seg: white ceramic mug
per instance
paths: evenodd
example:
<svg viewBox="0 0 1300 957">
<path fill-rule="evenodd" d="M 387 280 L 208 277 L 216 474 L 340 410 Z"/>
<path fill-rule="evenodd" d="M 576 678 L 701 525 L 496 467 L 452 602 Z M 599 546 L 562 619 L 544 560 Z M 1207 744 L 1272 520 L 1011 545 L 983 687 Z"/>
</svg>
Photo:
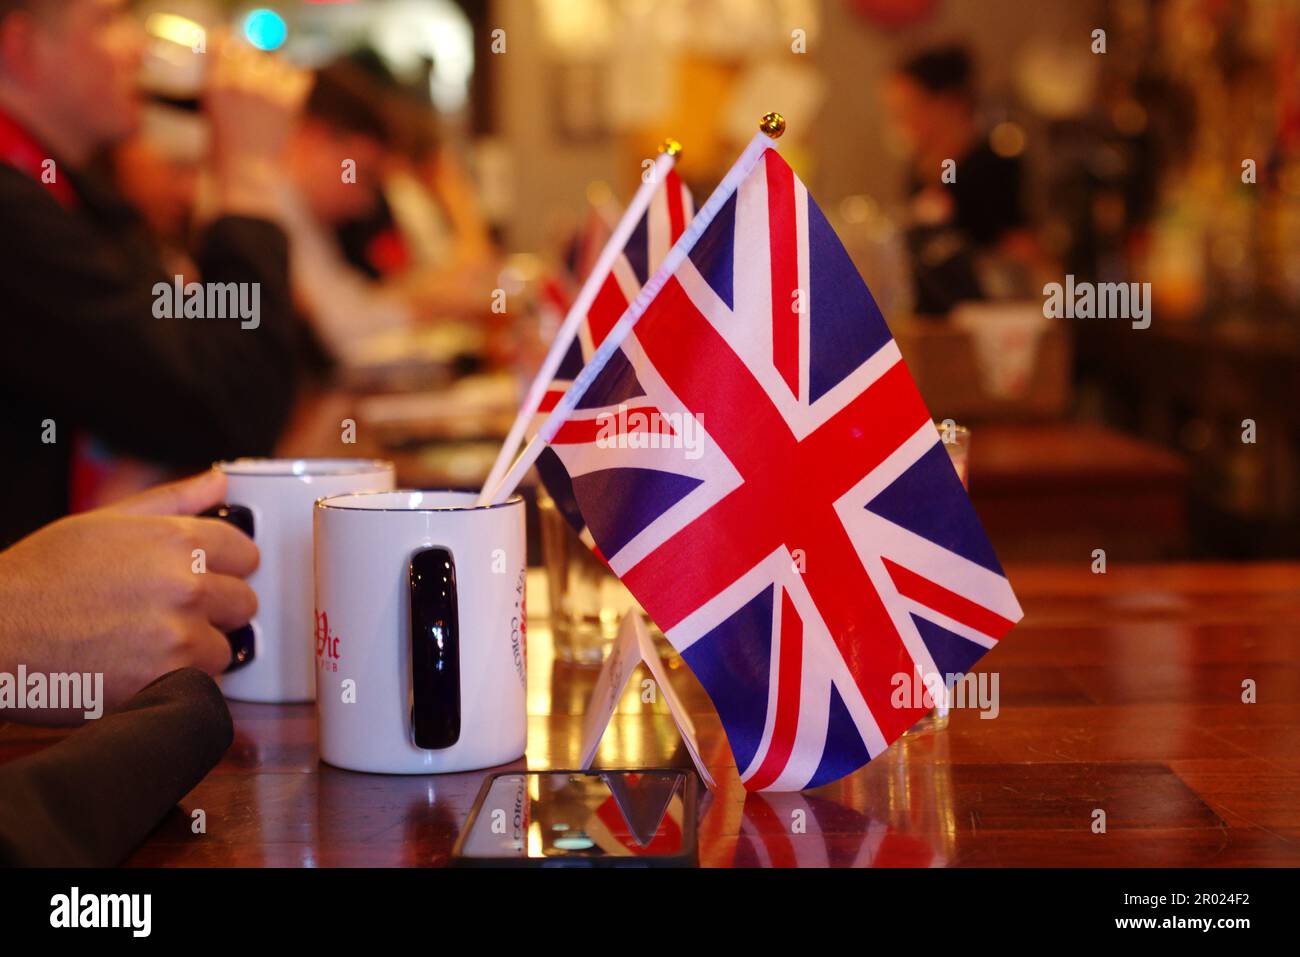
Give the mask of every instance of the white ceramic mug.
<svg viewBox="0 0 1300 957">
<path fill-rule="evenodd" d="M 497 506 L 476 506 L 474 493 L 439 491 L 397 491 L 329 497 L 316 502 L 315 529 L 319 741 L 322 760 L 345 769 L 386 773 L 454 772 L 489 767 L 515 760 L 525 752 L 527 728 L 525 698 L 525 508 L 519 496 Z"/>
<path fill-rule="evenodd" d="M 218 681 L 227 697 L 238 700 L 269 703 L 305 702 L 315 700 L 312 517 L 314 503 L 319 497 L 344 492 L 391 489 L 395 482 L 392 462 L 363 459 L 239 459 L 214 465 L 227 476 L 226 503 L 209 513 L 230 521 L 252 537 L 260 550 L 260 564 L 248 580 L 258 598 L 258 609 L 250 625 L 229 634 L 233 663 Z"/>
</svg>

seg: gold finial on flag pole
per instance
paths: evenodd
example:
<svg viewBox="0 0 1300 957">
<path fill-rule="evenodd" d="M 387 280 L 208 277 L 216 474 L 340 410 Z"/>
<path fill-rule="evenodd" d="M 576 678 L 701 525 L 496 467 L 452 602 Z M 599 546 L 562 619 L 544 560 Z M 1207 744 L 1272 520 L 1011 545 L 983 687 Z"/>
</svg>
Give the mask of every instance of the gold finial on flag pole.
<svg viewBox="0 0 1300 957">
<path fill-rule="evenodd" d="M 674 158 L 679 157 L 682 151 L 682 143 L 671 137 L 664 140 L 660 147 L 660 152 Z"/>
<path fill-rule="evenodd" d="M 782 114 L 775 112 L 768 112 L 761 117 L 759 123 L 759 130 L 773 139 L 779 139 L 786 130 L 786 121 Z"/>
</svg>

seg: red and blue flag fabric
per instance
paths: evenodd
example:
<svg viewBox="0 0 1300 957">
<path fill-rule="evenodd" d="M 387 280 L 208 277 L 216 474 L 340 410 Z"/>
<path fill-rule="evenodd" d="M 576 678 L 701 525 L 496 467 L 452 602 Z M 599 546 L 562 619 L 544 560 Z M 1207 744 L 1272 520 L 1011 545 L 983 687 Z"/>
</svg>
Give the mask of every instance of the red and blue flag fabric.
<svg viewBox="0 0 1300 957">
<path fill-rule="evenodd" d="M 917 683 L 933 691 L 971 670 L 1023 614 L 882 315 L 827 219 L 769 139 L 758 136 L 594 353 L 542 430 L 596 547 L 698 677 L 720 714 L 743 783 L 751 790 L 792 791 L 827 784 L 863 766 L 923 717 L 933 703 L 910 691 Z"/>
<path fill-rule="evenodd" d="M 695 212 L 693 196 L 674 168 L 669 167 L 627 241 L 599 286 L 599 290 L 576 332 L 554 377 L 547 388 L 527 433 L 529 437 L 536 434 L 588 361 L 684 232 Z M 539 477 L 557 507 L 590 548 L 592 541 L 585 527 L 566 472 L 553 451 L 543 450 L 536 464 Z M 572 425 L 566 424 L 554 441 L 561 444 L 586 433 L 582 414 L 578 412 Z"/>
</svg>

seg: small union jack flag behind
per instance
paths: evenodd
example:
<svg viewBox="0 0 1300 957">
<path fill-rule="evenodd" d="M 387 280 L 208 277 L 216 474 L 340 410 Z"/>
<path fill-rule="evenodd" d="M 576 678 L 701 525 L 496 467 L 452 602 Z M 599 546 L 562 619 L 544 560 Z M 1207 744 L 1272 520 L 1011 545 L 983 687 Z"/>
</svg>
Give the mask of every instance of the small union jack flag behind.
<svg viewBox="0 0 1300 957">
<path fill-rule="evenodd" d="M 563 465 L 596 546 L 702 682 L 723 721 L 741 778 L 749 789 L 796 790 L 825 784 L 854 771 L 882 751 L 929 710 L 917 688 L 968 671 L 1023 615 L 874 299 L 817 205 L 766 136 L 757 137 L 625 314 L 540 434 Z"/>
<path fill-rule="evenodd" d="M 594 190 L 589 186 L 585 221 L 568 244 L 563 256 L 565 269 L 573 288 L 578 288 L 597 265 L 601 252 L 614 233 L 619 216 L 612 194 L 607 191 Z M 598 198 L 593 193 L 600 193 Z"/>
<path fill-rule="evenodd" d="M 597 293 L 544 396 L 527 433 L 528 437 L 535 435 L 587 362 L 683 233 L 694 214 L 693 196 L 673 168 L 669 168 L 624 247 L 600 285 Z M 559 509 L 589 547 L 592 543 L 576 503 L 567 473 L 553 452 L 545 450 L 537 461 L 539 477 Z M 564 443 L 585 435 L 590 426 L 582 423 L 587 417 L 581 405 L 552 442 Z"/>
<path fill-rule="evenodd" d="M 559 329 L 588 273 L 593 269 L 603 247 L 611 238 L 613 227 L 607 203 L 590 203 L 585 222 L 567 245 L 561 263 L 554 265 L 541 276 L 539 291 L 539 304 L 542 315 L 540 324 L 542 331 L 554 335 Z"/>
</svg>

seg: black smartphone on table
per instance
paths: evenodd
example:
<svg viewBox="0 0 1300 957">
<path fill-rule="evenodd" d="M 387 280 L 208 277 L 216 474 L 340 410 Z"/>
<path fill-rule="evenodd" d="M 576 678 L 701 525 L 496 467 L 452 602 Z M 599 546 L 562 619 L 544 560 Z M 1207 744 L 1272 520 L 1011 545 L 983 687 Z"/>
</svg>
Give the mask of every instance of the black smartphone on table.
<svg viewBox="0 0 1300 957">
<path fill-rule="evenodd" d="M 451 853 L 453 867 L 681 867 L 698 865 L 697 828 L 698 778 L 692 770 L 666 768 L 642 770 L 568 770 L 501 772 L 489 776 Z"/>
</svg>

